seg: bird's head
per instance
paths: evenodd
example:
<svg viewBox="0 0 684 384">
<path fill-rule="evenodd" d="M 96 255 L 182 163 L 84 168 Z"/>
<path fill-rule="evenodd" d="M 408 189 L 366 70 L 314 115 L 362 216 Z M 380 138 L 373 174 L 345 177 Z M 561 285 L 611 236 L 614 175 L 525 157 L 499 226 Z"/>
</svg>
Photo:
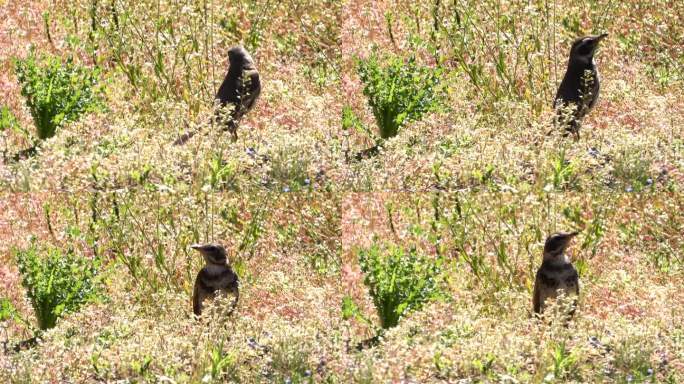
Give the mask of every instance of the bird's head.
<svg viewBox="0 0 684 384">
<path fill-rule="evenodd" d="M 551 235 L 546 239 L 544 247 L 544 252 L 543 254 L 544 260 L 555 260 L 559 259 L 563 257 L 565 251 L 569 245 L 570 241 L 579 233 L 577 232 L 559 232 Z"/>
<path fill-rule="evenodd" d="M 581 37 L 577 39 L 573 42 L 570 54 L 571 60 L 575 60 L 591 62 L 595 53 L 599 45 L 600 41 L 608 36 L 607 32 L 599 35 L 592 35 Z"/>
<path fill-rule="evenodd" d="M 224 247 L 219 244 L 210 243 L 208 244 L 195 244 L 191 245 L 191 248 L 197 250 L 203 257 L 208 264 L 212 264 L 223 265 L 227 264 L 227 253 Z"/>
<path fill-rule="evenodd" d="M 241 45 L 236 45 L 238 46 L 231 47 L 228 52 L 229 62 L 231 67 L 244 67 L 248 68 L 253 66 L 253 61 L 250 55 L 245 48 Z"/>
</svg>

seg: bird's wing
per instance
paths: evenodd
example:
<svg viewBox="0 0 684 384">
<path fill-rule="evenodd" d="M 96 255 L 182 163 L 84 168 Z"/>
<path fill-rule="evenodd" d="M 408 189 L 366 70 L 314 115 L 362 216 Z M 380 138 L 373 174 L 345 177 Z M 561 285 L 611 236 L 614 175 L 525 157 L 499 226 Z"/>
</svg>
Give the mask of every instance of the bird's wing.
<svg viewBox="0 0 684 384">
<path fill-rule="evenodd" d="M 538 275 L 535 280 L 535 282 L 533 294 L 533 309 L 535 313 L 541 313 L 540 292 L 539 284 L 539 280 Z"/>
<path fill-rule="evenodd" d="M 201 314 L 202 306 L 202 301 L 203 297 L 200 297 L 200 283 L 199 279 L 200 279 L 199 275 L 198 275 L 195 281 L 193 295 L 192 299 L 193 311 L 194 314 L 199 316 Z"/>
<path fill-rule="evenodd" d="M 220 275 L 216 277 L 216 285 L 218 289 L 231 291 L 238 286 L 238 282 L 239 280 L 238 275 L 234 272 L 230 266 L 228 266 L 222 271 L 221 271 Z"/>
<path fill-rule="evenodd" d="M 259 75 L 255 69 L 251 71 L 246 71 L 244 74 L 244 79 L 241 89 L 241 96 L 242 112 L 243 114 L 250 110 L 254 105 L 261 92 L 261 87 Z"/>
</svg>

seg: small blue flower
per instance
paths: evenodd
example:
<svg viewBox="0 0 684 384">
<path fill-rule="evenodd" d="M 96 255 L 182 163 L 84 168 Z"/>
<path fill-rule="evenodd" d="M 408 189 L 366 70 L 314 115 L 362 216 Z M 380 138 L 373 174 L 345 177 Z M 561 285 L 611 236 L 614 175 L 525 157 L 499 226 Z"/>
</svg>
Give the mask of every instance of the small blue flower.
<svg viewBox="0 0 684 384">
<path fill-rule="evenodd" d="M 588 150 L 589 155 L 596 158 L 597 157 L 601 154 L 600 153 L 595 147 L 593 147 Z"/>
<path fill-rule="evenodd" d="M 283 188 L 283 192 L 290 192 L 290 187 L 288 186 L 284 186 Z"/>
<path fill-rule="evenodd" d="M 255 157 L 257 153 L 255 149 L 251 147 L 248 147 L 246 150 L 246 152 L 249 156 L 253 158 Z"/>
<path fill-rule="evenodd" d="M 646 372 L 648 376 L 654 375 L 653 374 L 653 370 L 652 368 L 648 368 Z"/>
<path fill-rule="evenodd" d="M 627 186 L 625 189 L 626 192 L 633 192 L 633 187 L 630 185 L 631 186 Z"/>
<path fill-rule="evenodd" d="M 287 377 L 286 379 L 285 377 L 284 384 L 291 384 L 292 382 L 291 378 Z"/>
<path fill-rule="evenodd" d="M 652 186 L 653 182 L 652 178 L 648 178 L 646 181 L 646 185 L 650 186 L 651 184 Z"/>
<path fill-rule="evenodd" d="M 304 376 L 306 377 L 310 377 L 312 374 L 313 373 L 309 370 L 307 370 L 304 372 Z"/>
<path fill-rule="evenodd" d="M 308 178 L 304 179 L 304 183 L 305 185 L 309 185 L 310 184 L 310 180 L 311 179 Z"/>
</svg>

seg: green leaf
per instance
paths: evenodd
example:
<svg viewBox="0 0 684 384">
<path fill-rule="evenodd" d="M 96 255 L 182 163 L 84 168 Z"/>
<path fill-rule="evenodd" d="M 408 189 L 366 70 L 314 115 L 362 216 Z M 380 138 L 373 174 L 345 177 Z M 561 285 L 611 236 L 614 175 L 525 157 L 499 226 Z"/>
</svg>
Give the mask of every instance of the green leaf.
<svg viewBox="0 0 684 384">
<path fill-rule="evenodd" d="M 14 314 L 15 314 L 16 310 L 9 300 L 10 299 L 4 298 L 0 298 L 0 321 L 4 321 L 13 318 Z"/>
<path fill-rule="evenodd" d="M 343 299 L 342 308 L 342 316 L 344 320 L 347 320 L 351 318 L 355 317 L 358 312 L 358 308 L 351 297 L 346 295 Z"/>
</svg>

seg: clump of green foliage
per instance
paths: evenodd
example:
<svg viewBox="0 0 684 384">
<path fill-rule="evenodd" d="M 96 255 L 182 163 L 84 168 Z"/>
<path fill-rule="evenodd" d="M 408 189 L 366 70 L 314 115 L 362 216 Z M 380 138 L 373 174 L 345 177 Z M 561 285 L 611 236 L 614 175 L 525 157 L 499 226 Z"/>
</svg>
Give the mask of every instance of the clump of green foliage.
<svg viewBox="0 0 684 384">
<path fill-rule="evenodd" d="M 16 312 L 16 310 L 9 300 L 10 299 L 4 298 L 0 298 L 0 322 L 13 318 Z"/>
<path fill-rule="evenodd" d="M 209 359 L 211 364 L 204 378 L 218 381 L 227 377 L 225 376 L 234 376 L 235 368 L 237 364 L 237 354 L 234 352 L 224 352 L 223 341 L 211 348 Z M 235 377 L 230 377 L 230 379 L 234 380 L 238 379 Z"/>
<path fill-rule="evenodd" d="M 18 120 L 7 106 L 2 106 L 0 109 L 0 132 L 5 130 L 10 129 L 17 132 L 23 132 L 20 124 Z"/>
<path fill-rule="evenodd" d="M 349 105 L 345 105 L 342 110 L 342 130 L 346 131 L 352 129 L 353 129 L 362 134 L 366 135 L 370 137 L 374 137 L 374 135 L 363 123 L 359 117 L 355 114 L 353 110 Z"/>
<path fill-rule="evenodd" d="M 64 314 L 78 310 L 83 305 L 96 299 L 99 293 L 98 274 L 100 263 L 99 259 L 90 259 L 68 252 L 64 253 L 61 249 L 51 247 L 44 250 L 33 244 L 28 249 L 15 251 L 16 258 L 22 280 L 22 284 L 26 290 L 37 318 L 38 326 L 42 331 L 54 327 L 58 319 Z"/>
<path fill-rule="evenodd" d="M 405 60 L 396 56 L 391 56 L 381 59 L 374 53 L 367 59 L 361 59 L 357 61 L 357 71 L 364 85 L 363 93 L 367 98 L 379 128 L 379 132 L 382 139 L 394 137 L 402 126 L 411 121 L 420 119 L 425 113 L 435 110 L 441 103 L 441 93 L 439 87 L 441 70 L 419 65 L 414 56 Z"/>
<path fill-rule="evenodd" d="M 0 133 L 6 130 L 10 130 L 14 132 L 22 135 L 28 137 L 28 133 L 21 125 L 17 118 L 7 106 L 2 106 L 0 109 Z M 6 146 L 3 150 L 3 159 L 6 154 Z"/>
<path fill-rule="evenodd" d="M 90 68 L 73 64 L 73 58 L 68 58 L 65 63 L 58 57 L 50 55 L 37 56 L 32 49 L 26 59 L 14 59 L 16 75 L 21 86 L 21 94 L 26 98 L 26 102 L 35 123 L 38 139 L 43 140 L 54 136 L 57 128 L 66 123 L 77 120 L 82 114 L 95 110 L 100 104 L 100 92 L 98 85 L 100 72 L 98 68 Z"/>
<path fill-rule="evenodd" d="M 431 260 L 418 254 L 415 248 L 406 250 L 400 246 L 390 244 L 384 249 L 375 244 L 371 248 L 359 251 L 358 257 L 361 269 L 365 273 L 364 282 L 368 288 L 380 319 L 382 329 L 388 329 L 397 325 L 402 316 L 412 311 L 421 309 L 424 304 L 430 300 L 439 297 L 441 292 L 440 280 L 442 260 Z M 354 316 L 363 318 L 350 298 L 346 298 L 343 304 L 343 317 L 348 318 Z"/>
</svg>

